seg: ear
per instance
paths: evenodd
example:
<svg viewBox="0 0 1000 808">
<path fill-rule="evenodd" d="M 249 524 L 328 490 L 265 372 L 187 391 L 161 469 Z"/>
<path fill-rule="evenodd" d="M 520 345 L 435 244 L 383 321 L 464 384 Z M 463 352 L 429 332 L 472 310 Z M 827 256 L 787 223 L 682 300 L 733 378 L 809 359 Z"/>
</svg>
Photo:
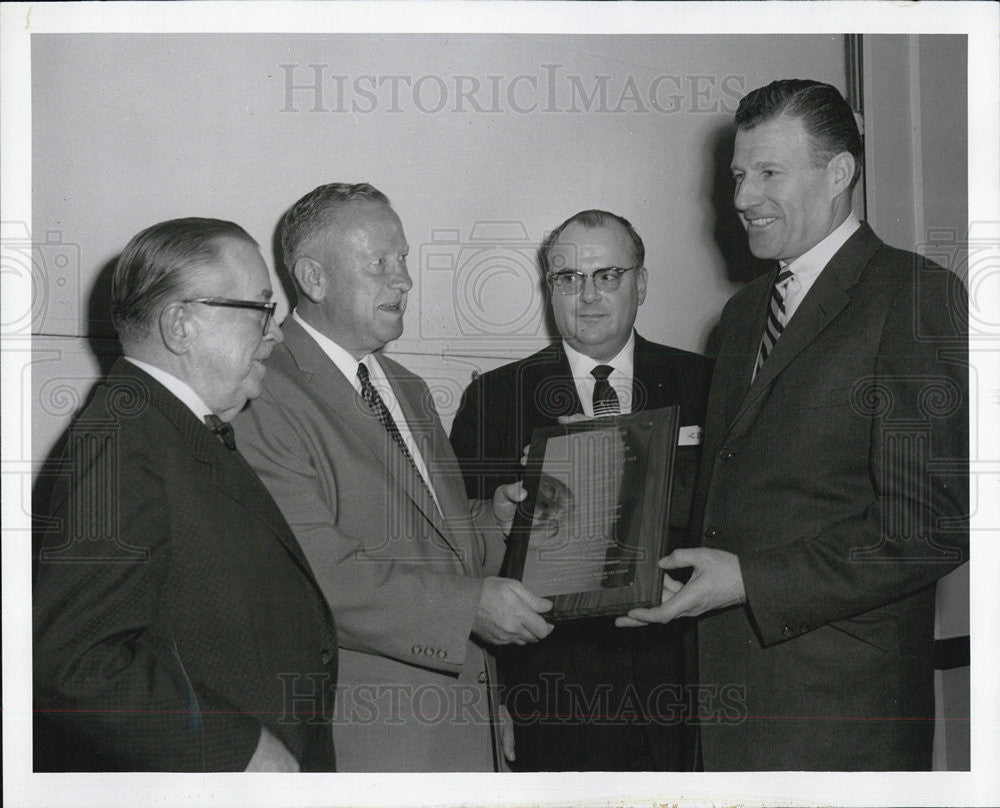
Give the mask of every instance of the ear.
<svg viewBox="0 0 1000 808">
<path fill-rule="evenodd" d="M 297 259 L 292 269 L 292 274 L 295 279 L 300 291 L 313 303 L 318 303 L 325 299 L 327 288 L 327 279 L 323 265 L 311 258 L 304 257 Z"/>
<path fill-rule="evenodd" d="M 845 191 L 849 190 L 856 166 L 855 158 L 849 152 L 845 151 L 836 155 L 829 160 L 826 170 L 831 189 L 832 196 L 836 197 Z"/>
<path fill-rule="evenodd" d="M 648 274 L 646 268 L 643 266 L 636 270 L 637 298 L 638 305 L 642 305 L 644 301 L 646 294 L 647 278 Z"/>
<path fill-rule="evenodd" d="M 177 300 L 164 306 L 160 313 L 158 322 L 161 338 L 164 344 L 172 353 L 180 355 L 189 352 L 191 340 L 195 332 L 195 324 L 187 315 L 187 311 L 184 305 Z"/>
</svg>

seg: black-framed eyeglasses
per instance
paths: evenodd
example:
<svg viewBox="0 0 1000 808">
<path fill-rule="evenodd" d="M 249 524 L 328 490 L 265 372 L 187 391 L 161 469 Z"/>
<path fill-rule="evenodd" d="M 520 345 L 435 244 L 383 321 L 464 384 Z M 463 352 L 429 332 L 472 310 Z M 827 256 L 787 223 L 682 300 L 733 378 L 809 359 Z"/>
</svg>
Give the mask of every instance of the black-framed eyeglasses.
<svg viewBox="0 0 1000 808">
<path fill-rule="evenodd" d="M 250 301 L 218 297 L 203 297 L 205 298 L 183 299 L 182 303 L 198 303 L 210 306 L 256 310 L 264 313 L 263 328 L 262 333 L 266 335 L 277 305 L 275 301 L 270 302 Z"/>
<path fill-rule="evenodd" d="M 626 272 L 639 269 L 641 265 L 630 267 L 606 267 L 597 269 L 588 274 L 577 270 L 566 270 L 548 274 L 547 279 L 552 289 L 564 295 L 578 294 L 583 288 L 589 276 L 598 292 L 612 292 L 618 289 L 622 275 Z"/>
</svg>

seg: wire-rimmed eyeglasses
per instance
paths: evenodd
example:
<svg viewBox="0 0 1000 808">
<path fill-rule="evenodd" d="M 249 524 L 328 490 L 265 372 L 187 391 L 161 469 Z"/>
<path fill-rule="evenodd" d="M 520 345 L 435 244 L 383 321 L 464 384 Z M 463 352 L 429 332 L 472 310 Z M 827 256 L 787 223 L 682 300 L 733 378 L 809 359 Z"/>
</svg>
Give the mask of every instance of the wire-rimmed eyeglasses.
<svg viewBox="0 0 1000 808">
<path fill-rule="evenodd" d="M 264 316 L 262 333 L 266 335 L 277 305 L 275 301 L 267 302 L 240 300 L 221 297 L 206 297 L 181 300 L 185 303 L 198 303 L 209 306 L 257 310 L 263 312 Z"/>
<path fill-rule="evenodd" d="M 612 292 L 618 289 L 623 273 L 641 268 L 637 265 L 625 268 L 612 266 L 597 269 L 588 274 L 577 270 L 566 270 L 548 274 L 547 279 L 552 289 L 564 295 L 578 294 L 583 288 L 589 276 L 598 292 Z"/>
</svg>

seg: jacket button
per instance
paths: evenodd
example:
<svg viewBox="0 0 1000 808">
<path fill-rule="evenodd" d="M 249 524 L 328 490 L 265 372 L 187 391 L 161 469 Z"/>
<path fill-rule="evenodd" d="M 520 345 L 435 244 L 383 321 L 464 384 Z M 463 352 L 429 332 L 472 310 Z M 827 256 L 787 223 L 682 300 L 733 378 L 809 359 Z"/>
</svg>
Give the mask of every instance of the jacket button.
<svg viewBox="0 0 1000 808">
<path fill-rule="evenodd" d="M 486 671 L 480 671 L 477 677 L 478 683 L 486 683 L 488 679 Z"/>
<path fill-rule="evenodd" d="M 783 636 L 788 637 L 792 636 L 792 630 L 789 626 L 785 626 L 783 629 Z"/>
<path fill-rule="evenodd" d="M 323 650 L 321 654 L 321 661 L 324 666 L 329 664 L 332 658 L 331 652 L 327 650 Z"/>
<path fill-rule="evenodd" d="M 713 526 L 709 526 L 704 529 L 703 534 L 704 538 L 710 539 L 715 538 L 718 534 L 718 530 Z"/>
<path fill-rule="evenodd" d="M 727 447 L 720 450 L 720 456 L 722 460 L 728 460 L 732 458 L 735 453 Z"/>
</svg>

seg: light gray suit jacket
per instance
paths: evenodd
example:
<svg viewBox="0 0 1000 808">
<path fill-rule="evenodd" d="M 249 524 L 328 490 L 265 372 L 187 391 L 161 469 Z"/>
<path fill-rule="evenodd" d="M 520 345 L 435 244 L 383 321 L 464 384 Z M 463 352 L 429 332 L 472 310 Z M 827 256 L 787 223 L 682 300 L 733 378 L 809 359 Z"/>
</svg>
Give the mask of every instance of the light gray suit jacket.
<svg viewBox="0 0 1000 808">
<path fill-rule="evenodd" d="M 482 589 L 480 577 L 498 572 L 504 549 L 503 537 L 486 503 L 467 500 L 460 471 L 425 382 L 397 363 L 379 357 L 426 463 L 440 506 L 440 512 L 420 477 L 349 382 L 300 325 L 290 318 L 283 326 L 284 341 L 270 356 L 263 395 L 235 420 L 238 445 L 274 497 L 303 548 L 337 620 L 340 644 L 340 674 L 333 729 L 339 771 L 492 771 L 498 764 L 492 685 L 495 680 L 492 656 L 469 638 Z M 308 692 L 295 695 L 308 702 Z"/>
</svg>

